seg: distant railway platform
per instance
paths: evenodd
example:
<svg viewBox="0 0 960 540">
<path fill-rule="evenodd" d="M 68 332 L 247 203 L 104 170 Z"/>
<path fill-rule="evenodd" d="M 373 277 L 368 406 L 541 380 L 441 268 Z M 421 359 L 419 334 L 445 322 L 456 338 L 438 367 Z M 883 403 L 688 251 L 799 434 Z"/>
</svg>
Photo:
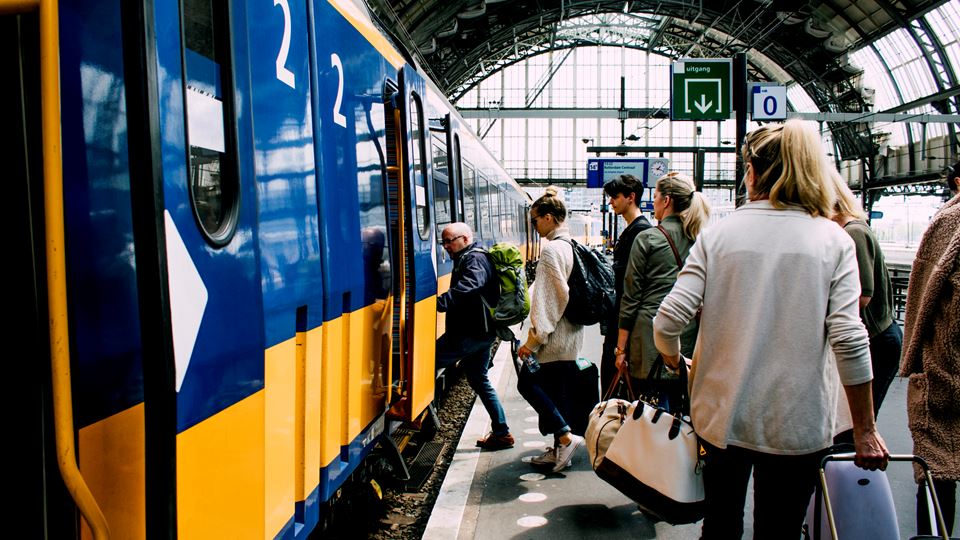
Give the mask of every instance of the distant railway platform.
<svg viewBox="0 0 960 540">
<path fill-rule="evenodd" d="M 481 451 L 474 444 L 489 430 L 489 419 L 478 401 L 465 427 L 424 535 L 424 540 L 513 539 L 586 540 L 601 539 L 670 539 L 683 540 L 700 538 L 700 524 L 677 526 L 651 521 L 638 510 L 635 503 L 598 477 L 590 467 L 585 449 L 581 449 L 571 468 L 559 473 L 538 470 L 525 461 L 543 451 L 550 441 L 538 433 L 536 414 L 518 393 L 508 348 L 504 345 L 497 354 L 491 376 L 501 398 L 516 444 L 512 449 L 493 452 Z M 891 386 L 878 418 L 879 426 L 891 453 L 911 453 L 912 445 L 906 417 L 906 380 L 898 378 Z M 904 538 L 914 535 L 915 488 L 910 467 L 892 466 L 887 471 L 894 493 L 901 533 Z M 587 329 L 581 355 L 599 364 L 602 337 L 595 326 Z M 752 537 L 752 487 L 745 511 L 745 538 Z"/>
</svg>

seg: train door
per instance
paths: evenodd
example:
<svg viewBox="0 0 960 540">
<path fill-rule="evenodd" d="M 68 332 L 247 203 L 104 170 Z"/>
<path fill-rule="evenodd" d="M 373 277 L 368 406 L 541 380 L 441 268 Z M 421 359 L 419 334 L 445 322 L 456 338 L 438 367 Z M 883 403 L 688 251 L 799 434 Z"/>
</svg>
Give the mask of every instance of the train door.
<svg viewBox="0 0 960 540">
<path fill-rule="evenodd" d="M 46 532 L 51 539 L 77 537 L 75 508 L 61 478 L 57 463 L 52 406 L 50 339 L 48 328 L 48 293 L 45 249 L 43 149 L 41 124 L 39 18 L 35 13 L 5 14 L 0 19 L 0 70 L 15 75 L 0 87 L 0 95 L 8 106 L 0 108 L 0 125 L 7 148 L 5 163 L 8 199 L 9 252 L 7 268 L 9 282 L 22 292 L 7 296 L 6 311 L 15 315 L 8 320 L 5 334 L 18 341 L 16 361 L 7 362 L 9 380 L 17 382 L 7 386 L 7 400 L 17 412 L 6 416 L 11 422 L 8 432 L 17 434 L 17 443 L 7 446 L 11 461 L 25 478 L 11 511 L 26 530 Z"/>
<path fill-rule="evenodd" d="M 452 186 L 455 177 L 450 156 L 453 151 L 451 147 L 450 120 L 451 115 L 447 113 L 441 117 L 431 119 L 430 125 L 433 169 L 434 203 L 436 227 L 435 255 L 437 262 L 437 296 L 441 295 L 449 290 L 452 275 L 453 261 L 440 242 L 443 229 L 450 223 L 456 221 L 456 206 L 455 191 Z M 437 338 L 445 332 L 445 313 L 437 313 Z"/>
<path fill-rule="evenodd" d="M 147 99 L 143 106 L 156 111 L 156 124 L 143 150 L 150 151 L 159 181 L 154 207 L 168 303 L 169 329 L 173 352 L 165 362 L 144 362 L 148 449 L 148 470 L 155 471 L 155 482 L 148 481 L 148 489 L 165 489 L 167 507 L 155 509 L 148 496 L 148 512 L 169 512 L 170 523 L 147 524 L 151 533 L 184 537 L 268 536 L 277 532 L 265 530 L 271 521 L 265 514 L 265 493 L 276 486 L 266 433 L 271 421 L 270 403 L 264 391 L 266 379 L 263 298 L 261 285 L 257 190 L 253 167 L 252 129 L 246 3 L 214 0 L 181 0 L 177 2 L 146 2 L 147 72 L 144 76 Z"/>
<path fill-rule="evenodd" d="M 437 263 L 434 250 L 435 238 L 431 172 L 427 143 L 429 131 L 425 106 L 425 82 L 412 68 L 404 67 L 400 73 L 400 84 L 387 105 L 388 130 L 392 128 L 392 145 L 388 144 L 392 170 L 391 181 L 395 199 L 396 221 L 392 225 L 397 239 L 395 252 L 399 258 L 395 292 L 395 342 L 393 367 L 394 393 L 392 415 L 411 421 L 428 408 L 434 397 L 436 320 Z"/>
</svg>

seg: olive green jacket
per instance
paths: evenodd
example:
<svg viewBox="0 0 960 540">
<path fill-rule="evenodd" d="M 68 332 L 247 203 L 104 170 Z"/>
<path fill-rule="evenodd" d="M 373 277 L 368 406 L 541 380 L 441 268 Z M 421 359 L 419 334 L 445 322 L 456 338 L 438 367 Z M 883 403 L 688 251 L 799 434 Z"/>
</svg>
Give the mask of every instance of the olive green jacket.
<svg viewBox="0 0 960 540">
<path fill-rule="evenodd" d="M 638 233 L 631 249 L 624 280 L 624 292 L 619 313 L 619 328 L 630 330 L 628 349 L 631 376 L 645 379 L 658 354 L 653 339 L 652 321 L 662 301 L 673 287 L 679 273 L 676 258 L 664 234 L 655 226 Z M 694 241 L 684 235 L 680 218 L 671 214 L 659 222 L 673 240 L 682 261 L 686 260 Z M 681 335 L 681 352 L 688 357 L 692 356 L 698 328 L 697 321 L 691 321 Z"/>
</svg>

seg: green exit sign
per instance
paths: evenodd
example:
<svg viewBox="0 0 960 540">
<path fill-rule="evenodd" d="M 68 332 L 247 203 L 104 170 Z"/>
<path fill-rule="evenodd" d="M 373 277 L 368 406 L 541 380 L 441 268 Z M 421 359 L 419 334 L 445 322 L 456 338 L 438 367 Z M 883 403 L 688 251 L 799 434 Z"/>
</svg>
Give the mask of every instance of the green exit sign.
<svg viewBox="0 0 960 540">
<path fill-rule="evenodd" d="M 724 120 L 730 118 L 732 110 L 732 59 L 682 59 L 672 64 L 671 91 L 671 120 Z"/>
</svg>

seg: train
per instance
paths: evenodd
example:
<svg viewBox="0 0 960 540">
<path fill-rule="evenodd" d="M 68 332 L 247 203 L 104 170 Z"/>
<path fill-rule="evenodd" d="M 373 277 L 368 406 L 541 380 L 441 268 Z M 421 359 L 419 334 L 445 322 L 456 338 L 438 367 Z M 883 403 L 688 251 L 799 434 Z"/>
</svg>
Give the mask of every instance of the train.
<svg viewBox="0 0 960 540">
<path fill-rule="evenodd" d="M 527 259 L 535 259 L 539 242 L 527 219 L 530 201 L 395 37 L 369 13 L 362 1 L 86 0 L 6 0 L 0 3 L 4 64 L 15 83 L 4 85 L 7 140 L 14 145 L 7 164 L 14 173 L 14 283 L 30 293 L 13 304 L 13 336 L 26 338 L 27 358 L 13 367 L 15 399 L 27 410 L 15 459 L 28 474 L 23 500 L 26 528 L 50 537 L 300 538 L 322 530 L 335 516 L 346 485 L 370 464 L 371 456 L 400 451 L 401 433 L 425 424 L 436 396 L 435 341 L 446 326 L 434 299 L 449 288 L 453 263 L 438 242 L 442 227 L 455 220 L 470 223 L 483 246 L 507 240 L 521 246 Z"/>
</svg>

